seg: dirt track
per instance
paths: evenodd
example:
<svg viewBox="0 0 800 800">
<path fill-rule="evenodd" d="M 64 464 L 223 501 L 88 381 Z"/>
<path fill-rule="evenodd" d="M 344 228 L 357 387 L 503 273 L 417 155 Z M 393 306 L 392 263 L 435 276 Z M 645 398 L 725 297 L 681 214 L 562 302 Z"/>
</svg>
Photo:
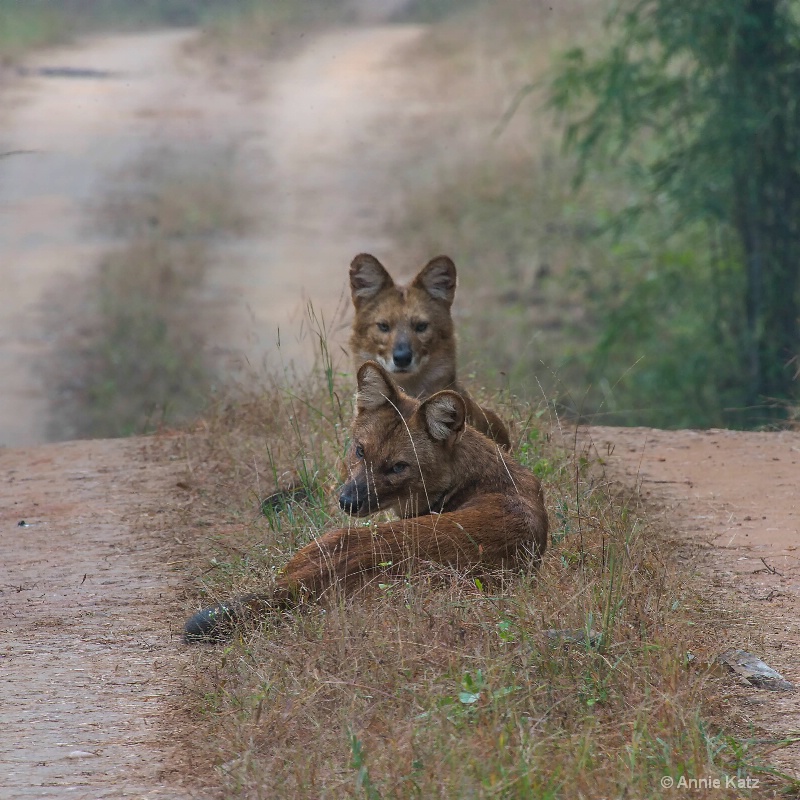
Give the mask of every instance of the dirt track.
<svg viewBox="0 0 800 800">
<path fill-rule="evenodd" d="M 180 777 L 165 774 L 169 745 L 165 745 L 166 711 L 180 684 L 179 638 L 171 635 L 182 612 L 178 589 L 181 577 L 170 565 L 170 555 L 176 544 L 160 519 L 165 505 L 175 509 L 175 482 L 184 464 L 159 457 L 150 440 L 117 440 L 58 444 L 0 452 L 0 521 L 3 539 L 1 644 L 0 772 L 4 798 L 79 797 L 181 796 Z"/>
<path fill-rule="evenodd" d="M 176 86 L 174 63 L 176 53 L 187 39 L 186 32 L 99 38 L 80 46 L 40 54 L 29 62 L 30 76 L 11 81 L 4 89 L 0 126 L 0 151 L 13 153 L 0 160 L 0 266 L 3 290 L 0 294 L 0 369 L 7 377 L 0 398 L 0 443 L 9 446 L 45 442 L 48 410 L 42 374 L 54 349 L 47 322 L 50 289 L 89 274 L 108 245 L 91 229 L 91 203 L 101 200 L 113 175 L 158 140 L 175 111 Z M 49 66 L 93 70 L 88 77 L 48 77 L 35 74 L 38 69 Z"/>
<path fill-rule="evenodd" d="M 103 244 L 84 235 L 81 201 L 90 198 L 106 173 L 135 153 L 149 136 L 201 134 L 218 122 L 217 96 L 236 131 L 250 131 L 249 152 L 267 166 L 264 234 L 241 243 L 214 284 L 253 309 L 250 322 L 294 324 L 303 306 L 297 295 L 337 297 L 347 262 L 356 251 L 382 248 L 377 209 L 391 165 L 392 107 L 409 89 L 391 53 L 418 34 L 415 29 L 377 28 L 321 37 L 253 89 L 246 113 L 236 111 L 237 97 L 179 64 L 186 33 L 98 40 L 58 55 L 60 61 L 125 72 L 126 78 L 67 85 L 43 78 L 27 78 L 16 89 L 2 140 L 5 149 L 35 149 L 41 156 L 5 159 L 0 168 L 0 234 L 4 290 L 0 297 L 0 367 L 15 380 L 4 383 L 0 422 L 4 442 L 37 443 L 44 406 L 30 362 L 47 355 L 49 343 L 41 338 L 41 292 L 54 274 L 83 268 Z M 179 774 L 170 773 L 169 714 L 185 656 L 176 635 L 183 611 L 170 561 L 174 541 L 160 525 L 158 510 L 181 504 L 175 481 L 182 467 L 147 439 L 40 446 L 0 451 L 0 518 L 3 532 L 2 611 L 3 707 L 0 711 L 0 774 L 10 774 L 7 797 L 71 796 L 75 797 L 188 796 Z M 797 684 L 800 601 L 798 484 L 800 480 L 800 435 L 592 430 L 591 435 L 611 473 L 660 501 L 670 525 L 707 543 L 709 563 L 720 579 L 734 582 L 749 599 L 769 651 L 759 654 Z M 760 694 L 753 714 L 783 730 L 798 729 L 796 696 Z M 780 754 L 781 763 L 798 768 L 797 748 Z M 59 134 L 46 124 L 52 114 L 64 122 Z M 260 329 L 254 354 L 273 336 Z M 246 325 L 223 332 L 234 344 Z M 276 268 L 287 277 L 279 285 L 270 280 Z M 758 572 L 762 555 L 775 572 Z M 126 53 L 127 67 L 113 60 Z"/>
<path fill-rule="evenodd" d="M 303 369 L 314 359 L 314 342 L 305 319 L 308 301 L 333 329 L 350 303 L 345 291 L 348 261 L 358 252 L 388 247 L 382 228 L 385 194 L 397 156 L 394 117 L 413 86 L 408 85 L 395 54 L 423 32 L 414 25 L 339 29 L 306 42 L 294 58 L 278 64 L 250 63 L 245 74 L 208 68 L 185 53 L 193 34 L 185 32 L 106 37 L 38 55 L 28 66 L 29 74 L 6 87 L 0 117 L 0 152 L 15 153 L 0 160 L 0 372 L 9 377 L 0 396 L 0 445 L 15 446 L 45 442 L 49 409 L 43 378 L 55 345 L 48 321 L 54 290 L 90 273 L 111 243 L 92 226 L 94 212 L 123 170 L 152 148 L 231 147 L 237 152 L 237 171 L 252 204 L 253 234 L 222 244 L 205 289 L 221 308 L 222 326 L 214 325 L 214 348 L 256 368 L 279 369 L 293 361 Z M 80 71 L 76 77 L 39 75 L 38 68 L 55 67 Z"/>
<path fill-rule="evenodd" d="M 642 428 L 627 429 L 594 427 L 580 432 L 581 447 L 603 462 L 607 477 L 642 497 L 667 528 L 681 533 L 703 555 L 698 570 L 709 573 L 710 583 L 735 590 L 751 617 L 752 634 L 748 641 L 730 641 L 730 646 L 751 651 L 800 689 L 800 432 L 664 431 Z M 777 738 L 800 735 L 800 691 L 792 694 L 748 689 L 752 721 Z M 800 776 L 800 741 L 774 754 L 774 762 L 792 774 Z M 723 630 L 728 622 L 722 617 L 719 622 Z"/>
<path fill-rule="evenodd" d="M 393 161 L 386 147 L 365 145 L 385 134 L 402 86 L 396 52 L 421 32 L 417 28 L 375 27 L 329 33 L 305 44 L 296 57 L 280 65 L 250 64 L 247 78 L 209 73 L 185 55 L 186 32 L 102 38 L 35 57 L 29 69 L 47 65 L 98 71 L 76 78 L 29 75 L 6 87 L 1 151 L 30 151 L 0 160 L 0 368 L 7 377 L 0 395 L 0 503 L 4 548 L 0 584 L 4 704 L 0 712 L 0 772 L 4 797 L 72 797 L 187 796 L 178 775 L 168 775 L 172 721 L 168 717 L 183 662 L 177 632 L 183 615 L 169 561 L 173 539 L 159 527 L 158 510 L 180 503 L 175 481 L 181 465 L 166 460 L 145 440 L 36 445 L 45 438 L 47 410 L 40 370 L 52 353 L 53 342 L 47 338 L 47 292 L 60 279 L 85 275 L 108 244 L 92 232 L 90 210 L 107 189 L 107 180 L 149 147 L 214 138 L 237 142 L 257 200 L 254 216 L 263 220 L 256 235 L 230 245 L 207 288 L 227 302 L 229 326 L 215 331 L 216 343 L 258 364 L 263 357 L 273 367 L 291 358 L 309 361 L 309 337 L 299 332 L 306 297 L 330 320 L 341 298 L 350 258 L 360 250 L 382 248 L 378 206 Z M 279 326 L 282 340 L 281 354 L 273 351 Z"/>
</svg>

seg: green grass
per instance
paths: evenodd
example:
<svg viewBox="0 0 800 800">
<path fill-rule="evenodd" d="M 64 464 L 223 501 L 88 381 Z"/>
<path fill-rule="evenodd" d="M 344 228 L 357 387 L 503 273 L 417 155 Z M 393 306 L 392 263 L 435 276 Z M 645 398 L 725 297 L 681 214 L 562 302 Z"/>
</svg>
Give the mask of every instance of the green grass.
<svg viewBox="0 0 800 800">
<path fill-rule="evenodd" d="M 301 3 L 290 0 L 238 0 L 232 3 L 219 5 L 209 12 L 203 19 L 204 46 L 219 55 L 234 53 L 240 55 L 247 52 L 258 54 L 280 55 L 295 49 L 304 37 L 330 24 L 347 21 L 350 15 L 345 0 L 305 0 Z"/>
<path fill-rule="evenodd" d="M 394 15 L 394 21 L 414 23 L 435 23 L 463 13 L 479 0 L 410 0 L 403 8 Z"/>
<path fill-rule="evenodd" d="M 170 25 L 190 25 L 199 23 L 210 8 L 215 4 L 215 0 L 138 0 L 135 4 L 124 0 L 0 0 L 0 62 L 17 60 L 29 50 L 61 43 L 77 35 L 102 30 L 122 30 Z"/>
<path fill-rule="evenodd" d="M 553 538 L 541 568 L 501 574 L 483 582 L 444 568 L 382 581 L 356 596 L 281 614 L 219 646 L 194 648 L 189 738 L 194 763 L 209 766 L 200 778 L 229 797 L 619 797 L 662 797 L 661 777 L 754 774 L 757 757 L 740 731 L 735 705 L 726 705 L 724 685 L 710 664 L 735 634 L 735 609 L 711 597 L 685 557 L 676 562 L 677 543 L 648 523 L 630 499 L 608 490 L 583 452 L 571 453 L 542 409 L 509 402 L 503 410 L 515 419 L 518 458 L 543 479 Z M 187 609 L 252 590 L 265 590 L 291 553 L 326 528 L 346 524 L 335 505 L 341 458 L 347 444 L 351 377 L 326 370 L 297 385 L 278 380 L 207 418 L 181 446 L 195 500 L 175 534 L 191 543 L 195 567 Z M 264 497 L 297 478 L 311 490 L 311 500 L 265 515 L 258 512 Z M 596 633 L 590 644 L 552 635 L 550 630 Z M 714 797 L 740 796 L 722 789 Z"/>
</svg>

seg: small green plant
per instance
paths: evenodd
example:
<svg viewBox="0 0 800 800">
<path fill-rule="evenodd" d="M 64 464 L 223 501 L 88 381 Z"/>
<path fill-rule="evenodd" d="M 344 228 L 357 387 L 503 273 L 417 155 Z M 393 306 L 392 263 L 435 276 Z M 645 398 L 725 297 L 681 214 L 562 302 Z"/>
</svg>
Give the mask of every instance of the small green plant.
<svg viewBox="0 0 800 800">
<path fill-rule="evenodd" d="M 380 792 L 372 783 L 367 765 L 362 743 L 354 733 L 350 733 L 350 746 L 352 758 L 351 763 L 351 767 L 357 771 L 355 786 L 355 791 L 357 796 L 363 796 L 370 800 L 380 800 L 381 796 Z"/>
<path fill-rule="evenodd" d="M 481 698 L 481 694 L 486 688 L 482 672 L 479 668 L 474 676 L 469 672 L 465 673 L 462 679 L 462 689 L 458 695 L 458 701 L 465 706 L 469 706 L 478 702 Z"/>
</svg>

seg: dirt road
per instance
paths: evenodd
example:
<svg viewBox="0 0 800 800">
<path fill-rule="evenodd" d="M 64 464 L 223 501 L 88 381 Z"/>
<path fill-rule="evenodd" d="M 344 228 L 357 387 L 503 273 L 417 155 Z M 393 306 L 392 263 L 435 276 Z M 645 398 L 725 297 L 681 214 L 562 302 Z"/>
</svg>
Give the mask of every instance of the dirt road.
<svg viewBox="0 0 800 800">
<path fill-rule="evenodd" d="M 252 362 L 260 360 L 280 323 L 287 354 L 302 353 L 306 344 L 298 331 L 303 296 L 325 304 L 340 296 L 349 259 L 358 250 L 381 250 L 380 208 L 391 173 L 395 108 L 412 91 L 396 55 L 419 29 L 386 27 L 327 34 L 309 43 L 294 58 L 273 70 L 263 66 L 245 95 L 230 92 L 184 61 L 185 33 L 101 39 L 39 58 L 38 63 L 74 64 L 114 74 L 70 80 L 32 76 L 23 80 L 4 103 L 2 148 L 35 152 L 1 160 L 0 171 L 0 262 L 4 291 L 0 293 L 0 365 L 7 376 L 0 399 L 0 440 L 23 445 L 42 441 L 46 407 L 34 365 L 49 354 L 40 299 L 50 280 L 61 274 L 80 274 L 105 244 L 87 230 L 84 203 L 97 196 L 105 176 L 131 158 L 152 138 L 213 136 L 222 124 L 245 142 L 256 182 L 266 187 L 257 209 L 265 219 L 259 233 L 229 247 L 224 268 L 212 275 L 212 289 L 231 297 L 232 323 L 220 336 L 228 347 L 242 346 Z M 181 506 L 175 483 L 182 465 L 149 439 L 0 449 L 0 519 L 4 555 L 0 569 L 3 705 L 0 711 L 0 774 L 10 776 L 3 788 L 7 797 L 72 797 L 189 796 L 180 772 L 170 772 L 171 716 L 185 655 L 175 634 L 182 618 L 172 554 L 175 543 L 158 511 Z M 800 437 L 796 434 L 665 433 L 595 429 L 590 434 L 610 473 L 658 500 L 670 525 L 706 543 L 710 577 L 735 584 L 751 604 L 765 660 L 799 684 L 798 633 L 800 581 L 797 562 Z M 753 719 L 781 731 L 798 728 L 796 696 L 760 695 Z M 798 768 L 797 748 L 778 754 L 785 768 Z"/>
<path fill-rule="evenodd" d="M 187 32 L 93 39 L 78 46 L 39 55 L 3 98 L 2 151 L 26 151 L 0 160 L 0 365 L 5 378 L 0 396 L 0 444 L 18 446 L 0 449 L 0 522 L 4 556 L 0 568 L 3 706 L 0 710 L 0 768 L 4 798 L 73 797 L 188 796 L 179 776 L 167 774 L 172 737 L 169 710 L 182 667 L 181 644 L 174 636 L 182 617 L 169 557 L 174 540 L 159 525 L 159 509 L 176 507 L 176 465 L 142 440 L 33 446 L 44 440 L 48 409 L 40 372 L 53 352 L 43 300 L 59 279 L 86 275 L 108 245 L 90 225 L 92 205 L 104 196 L 109 179 L 151 146 L 221 138 L 237 142 L 261 223 L 253 236 L 227 245 L 207 287 L 227 302 L 229 325 L 214 332 L 219 346 L 242 352 L 251 363 L 309 358 L 308 337 L 300 331 L 305 297 L 329 319 L 342 297 L 350 258 L 361 249 L 382 249 L 378 209 L 393 161 L 384 140 L 403 86 L 397 52 L 421 32 L 418 28 L 374 27 L 334 32 L 318 37 L 283 65 L 251 65 L 247 87 L 206 70 L 186 56 Z M 281 354 L 271 354 L 279 326 L 282 334 Z M 43 66 L 58 66 L 58 76 L 36 73 Z"/>
<path fill-rule="evenodd" d="M 155 147 L 178 150 L 203 143 L 234 148 L 243 192 L 250 198 L 254 233 L 221 245 L 207 281 L 207 294 L 222 303 L 225 324 L 211 331 L 214 348 L 257 367 L 279 368 L 294 360 L 305 368 L 314 357 L 314 336 L 309 336 L 305 313 L 309 301 L 330 326 L 350 304 L 345 291 L 348 262 L 360 250 L 382 251 L 387 246 L 381 227 L 386 192 L 397 156 L 392 124 L 410 91 L 396 53 L 422 33 L 418 26 L 387 26 L 336 30 L 306 42 L 294 58 L 280 64 L 251 63 L 246 76 L 207 66 L 185 55 L 193 33 L 175 32 L 93 39 L 76 46 L 40 54 L 27 66 L 27 75 L 6 88 L 0 118 L 0 151 L 13 153 L 0 161 L 0 370 L 7 378 L 0 396 L 0 445 L 13 446 L 45 442 L 48 410 L 43 378 L 55 344 L 49 318 L 55 287 L 89 274 L 111 243 L 92 224 L 94 213 L 120 172 Z"/>
<path fill-rule="evenodd" d="M 161 119 L 170 111 L 170 95 L 176 91 L 173 63 L 187 33 L 163 33 L 98 39 L 83 45 L 40 54 L 27 65 L 30 74 L 5 86 L 0 121 L 0 152 L 12 152 L 0 162 L 0 369 L 5 378 L 0 396 L 0 443 L 11 446 L 45 441 L 48 405 L 43 382 L 43 370 L 54 349 L 47 321 L 47 292 L 59 280 L 74 280 L 90 273 L 107 245 L 91 227 L 91 204 L 104 196 L 110 177 L 161 136 Z M 46 76 L 37 71 L 47 67 L 84 71 Z M 164 113 L 157 119 L 146 112 L 159 107 Z"/>
<path fill-rule="evenodd" d="M 0 772 L 3 798 L 80 797 L 184 797 L 180 777 L 164 773 L 169 752 L 165 715 L 180 686 L 181 658 L 173 632 L 182 610 L 178 592 L 181 576 L 169 563 L 176 543 L 161 521 L 164 505 L 175 506 L 175 483 L 184 465 L 160 456 L 150 439 L 60 443 L 29 449 L 0 451 L 0 526 L 3 544 L 3 564 L 0 568 L 1 628 L 0 663 Z"/>
<path fill-rule="evenodd" d="M 599 458 L 608 478 L 622 484 L 628 492 L 640 496 L 668 529 L 679 532 L 703 557 L 696 567 L 715 585 L 734 590 L 750 618 L 750 640 L 733 639 L 729 646 L 749 650 L 800 688 L 800 432 L 664 431 L 641 428 L 626 429 L 594 427 L 580 432 L 579 441 L 591 457 Z M 778 739 L 800 733 L 800 691 L 790 694 L 750 689 L 747 696 L 752 722 Z M 800 776 L 800 741 L 773 754 L 773 762 L 791 774 Z M 724 614 L 719 621 L 722 630 L 727 629 Z M 727 609 L 727 613 L 737 616 L 741 609 Z"/>
<path fill-rule="evenodd" d="M 314 355 L 314 341 L 305 322 L 308 303 L 325 319 L 335 343 L 344 344 L 350 303 L 346 272 L 353 256 L 362 251 L 385 252 L 389 246 L 383 227 L 392 172 L 402 154 L 397 142 L 398 113 L 414 90 L 396 55 L 423 33 L 419 26 L 353 28 L 325 33 L 290 61 L 273 70 L 258 117 L 259 139 L 250 146 L 261 149 L 266 167 L 263 191 L 257 195 L 260 235 L 251 236 L 230 253 L 229 267 L 212 278 L 222 290 L 235 295 L 248 312 L 236 314 L 225 344 L 230 350 L 243 350 L 251 360 L 263 354 L 267 369 L 274 370 L 291 361 L 308 366 Z"/>
</svg>

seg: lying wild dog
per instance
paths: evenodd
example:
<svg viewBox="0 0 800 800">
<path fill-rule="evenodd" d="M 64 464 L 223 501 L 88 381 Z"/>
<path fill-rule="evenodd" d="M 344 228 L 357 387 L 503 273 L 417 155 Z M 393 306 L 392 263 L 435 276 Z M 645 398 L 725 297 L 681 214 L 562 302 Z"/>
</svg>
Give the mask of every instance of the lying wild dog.
<svg viewBox="0 0 800 800">
<path fill-rule="evenodd" d="M 475 403 L 456 378 L 456 344 L 451 308 L 455 296 L 457 276 L 454 262 L 448 256 L 440 256 L 430 261 L 407 286 L 397 285 L 381 263 L 373 255 L 361 254 L 353 259 L 350 268 L 351 295 L 355 310 L 350 345 L 356 369 L 367 360 L 374 360 L 381 364 L 408 395 L 424 400 L 442 389 L 452 389 L 463 397 L 467 410 L 467 423 L 492 438 L 505 448 L 510 450 L 510 439 L 506 427 L 497 415 Z"/>
<path fill-rule="evenodd" d="M 367 361 L 358 371 L 357 413 L 352 427 L 352 443 L 348 456 L 349 479 L 340 490 L 339 504 L 350 516 L 363 517 L 381 510 L 393 510 L 401 519 L 364 527 L 351 527 L 329 531 L 298 551 L 290 560 L 269 595 L 254 594 L 198 611 L 185 625 L 186 640 L 213 639 L 225 634 L 232 624 L 243 617 L 255 617 L 308 600 L 319 600 L 335 585 L 347 592 L 379 573 L 407 574 L 410 558 L 460 567 L 513 565 L 522 555 L 540 557 L 547 544 L 548 522 L 539 479 L 502 452 L 490 440 L 465 424 L 467 406 L 460 394 L 446 389 L 421 402 L 403 393 L 379 364 Z"/>
</svg>

